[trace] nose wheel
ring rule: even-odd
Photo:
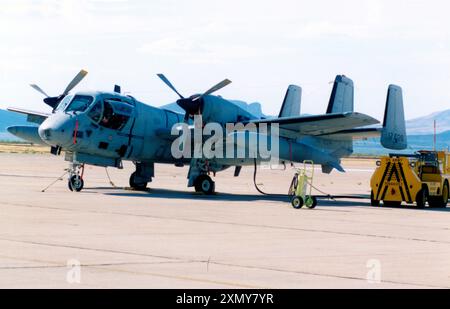
[[[83,175],[84,173],[84,164],[72,164],[72,165],[69,169],[69,173],[68,186],[69,190],[75,192],[79,192],[83,189],[84,185]]]

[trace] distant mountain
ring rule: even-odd
[[[437,126],[437,133],[442,133],[450,130],[450,109],[444,111],[438,112],[422,117],[406,121],[406,125],[408,134],[415,135],[424,135],[429,134],[434,135],[434,120],[436,120]]]
[[[12,135],[7,132],[7,127],[17,125],[32,125],[26,121],[27,117],[24,115],[0,109],[0,141],[15,141],[19,140],[18,138]]]
[[[433,150],[434,144],[434,134],[428,134],[426,135],[408,135],[408,149],[401,151],[395,151],[383,148],[380,143],[379,139],[375,138],[370,139],[366,141],[358,141],[354,143],[354,153],[361,155],[380,155],[392,153],[411,153],[420,150]],[[436,136],[436,150],[446,150],[450,149],[450,130],[445,132],[441,133]]]

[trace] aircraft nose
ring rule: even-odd
[[[59,146],[63,147],[68,145],[71,141],[71,136],[73,125],[72,126],[73,121],[69,118],[50,117],[39,126],[38,132],[41,139],[46,143],[53,146]]]

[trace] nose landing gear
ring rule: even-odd
[[[84,176],[84,164],[82,164],[72,163],[68,170],[69,172],[68,187],[70,191],[79,192],[83,189],[84,185],[83,174]]]

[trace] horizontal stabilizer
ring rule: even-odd
[[[279,118],[286,117],[300,116],[301,110],[301,104],[302,88],[298,86],[294,85],[290,85],[287,91],[279,114]]]
[[[390,85],[388,92],[385,112],[382,132],[381,139],[381,144],[386,148],[396,150],[402,150],[407,148],[407,140],[405,120],[402,89],[400,86]]]

